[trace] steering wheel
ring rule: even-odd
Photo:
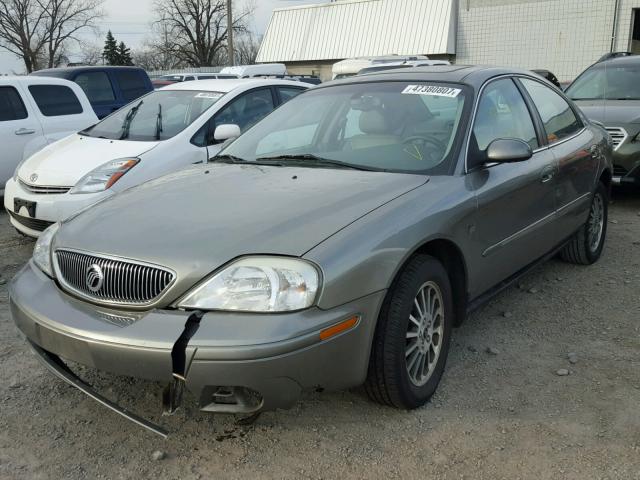
[[[440,140],[436,137],[431,135],[424,134],[422,135],[413,135],[403,140],[403,144],[430,144],[440,150],[444,152],[446,149],[446,145]]]

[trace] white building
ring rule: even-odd
[[[338,0],[331,3],[279,9],[274,11],[258,55],[258,62],[284,62],[291,73],[320,75],[325,80],[329,78],[332,63],[347,58],[396,54],[401,55],[427,55],[432,58],[442,58],[464,64],[489,64],[552,70],[561,81],[569,81],[604,54],[611,51],[640,51],[640,0]]]

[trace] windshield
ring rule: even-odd
[[[436,83],[377,82],[335,86],[307,91],[288,102],[244,134],[222,152],[221,156],[242,161],[296,161],[301,165],[318,166],[323,159],[322,167],[331,164],[367,169],[403,172],[449,173],[453,148],[457,138],[465,104],[465,95],[461,85]]]
[[[640,100],[640,65],[628,65],[612,66],[603,64],[595,68],[589,69],[578,78],[567,90],[567,95],[574,100],[598,100],[602,99],[611,100]]]
[[[170,90],[157,90],[127,105],[90,128],[80,133],[87,136],[119,140],[148,141],[166,140],[178,134],[192,123],[218,100],[224,94],[216,92]]]

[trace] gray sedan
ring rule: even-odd
[[[538,263],[557,253],[569,262],[588,266],[600,257],[606,236],[608,195],[612,176],[612,146],[605,130],[591,123],[561,92],[530,72],[478,67],[441,66],[386,72],[322,85],[291,100],[239,138],[207,165],[199,165],[133,188],[48,229],[37,242],[33,258],[12,281],[10,292],[13,319],[50,370],[114,410],[160,433],[164,431],[104,398],[73,373],[61,358],[115,373],[165,382],[164,408],[171,413],[179,406],[184,388],[194,393],[204,411],[249,414],[269,409],[291,407],[304,389],[343,389],[363,384],[374,401],[406,410],[422,406],[432,396],[444,372],[453,327],[460,325],[468,313]]]

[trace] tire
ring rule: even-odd
[[[608,216],[608,192],[606,187],[601,183],[599,183],[592,197],[588,218],[586,222],[570,240],[566,246],[561,250],[560,255],[563,260],[570,263],[582,265],[590,265],[596,262],[600,258],[605,242],[607,230]]]
[[[413,409],[424,405],[434,393],[443,374],[449,349],[453,320],[453,302],[449,277],[441,263],[433,257],[421,254],[413,257],[398,276],[387,295],[379,316],[374,337],[365,389],[370,398],[379,403],[403,409]],[[421,310],[427,310],[426,303],[432,304],[435,316],[422,315],[420,322],[417,306],[423,305]],[[424,364],[416,366],[415,353],[425,357]],[[415,303],[418,298],[423,300],[422,304]],[[418,294],[422,291],[425,295],[424,299]],[[431,301],[425,302],[430,295]],[[410,374],[409,367],[410,363],[412,367]]]

